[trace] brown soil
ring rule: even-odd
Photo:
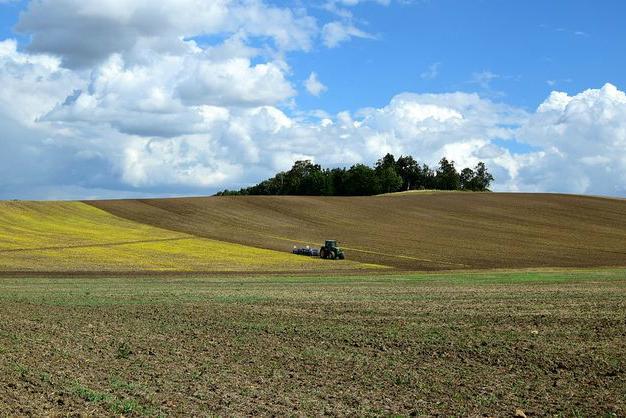
[[[319,245],[325,239],[337,239],[345,249],[349,259],[410,270],[436,270],[506,268],[626,266],[626,201],[585,196],[546,194],[480,193],[445,193],[419,194],[415,193],[367,197],[301,197],[295,196],[221,197],[166,199],[93,201],[87,203],[124,218],[164,228],[215,239],[289,252],[293,244]]]
[[[0,416],[396,416],[513,416],[518,408],[528,416],[624,416],[626,412],[626,285],[623,272],[572,275],[516,276],[429,277],[293,279],[97,279],[0,279]]]

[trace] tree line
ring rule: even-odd
[[[444,157],[440,160],[437,169],[432,169],[426,164],[420,164],[411,156],[401,156],[397,159],[391,154],[387,154],[372,167],[362,164],[355,164],[348,169],[344,168],[323,169],[319,164],[314,164],[310,160],[296,161],[289,171],[282,172],[256,185],[235,191],[225,190],[216,194],[220,196],[233,195],[292,195],[357,196],[372,195],[409,190],[421,190],[425,189],[446,190],[487,191],[494,179],[483,162],[479,162],[474,168],[463,168],[459,173],[454,162]]]

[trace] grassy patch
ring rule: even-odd
[[[96,403],[104,401],[111,401],[112,397],[110,394],[93,390],[77,382],[72,389],[72,393],[77,396],[81,399],[88,402]]]
[[[120,398],[111,393],[97,391],[77,382],[70,388],[73,395],[90,404],[95,404],[102,407],[110,413],[137,416],[156,416],[154,408],[143,404],[135,398]]]

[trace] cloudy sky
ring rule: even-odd
[[[371,163],[386,153],[409,154],[431,165],[444,155],[463,167],[484,160],[496,176],[495,190],[565,192],[626,196],[626,24],[626,2],[619,0],[504,1],[500,0],[318,0],[307,1],[221,0],[0,0],[0,199],[54,199],[211,194],[220,189],[246,186],[290,167],[295,160],[307,158],[328,167],[347,166],[359,162]]]

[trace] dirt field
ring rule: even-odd
[[[221,197],[178,199],[101,201],[88,203],[121,217],[166,229],[209,238],[288,252],[293,244],[319,245],[324,239],[335,238],[346,248],[348,259],[415,271],[432,270],[502,268],[626,266],[626,201],[593,197],[545,194],[467,193],[414,193],[367,197],[295,197],[291,196],[253,197]]]
[[[576,272],[444,274],[388,277],[167,279],[144,278],[0,279],[0,416],[41,415],[129,416],[286,415],[400,415],[512,416],[519,407],[529,416],[625,416],[626,404],[626,270],[605,270]]]
[[[432,415],[507,416],[521,408],[527,416],[626,416],[626,201],[558,195],[435,193],[351,198],[289,197],[238,197],[84,202],[0,202],[0,416],[61,415],[65,416],[358,415]],[[292,244],[318,244],[331,237],[340,240],[350,260],[333,262],[290,255]],[[453,270],[439,273],[410,273],[402,270]],[[504,272],[505,268],[530,268],[526,271]]]

